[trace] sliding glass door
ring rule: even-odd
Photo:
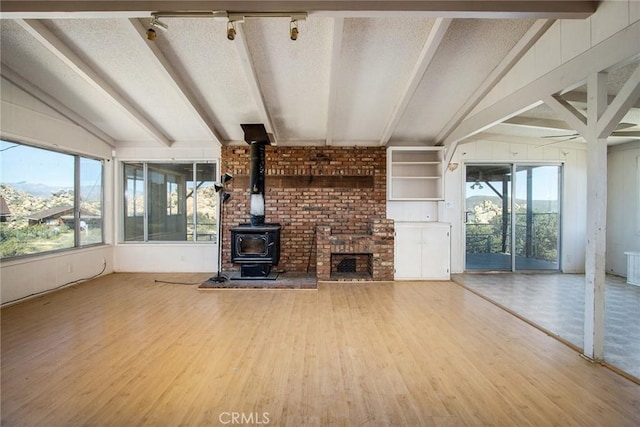
[[[528,270],[559,270],[560,244],[560,207],[561,165],[551,165],[477,164],[466,166],[465,209],[466,270],[503,271]]]

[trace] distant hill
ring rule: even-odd
[[[474,206],[483,204],[484,201],[489,201],[497,206],[502,206],[502,199],[497,196],[473,196],[466,199],[466,210],[471,210]],[[534,212],[558,212],[558,201],[540,200],[533,200],[532,204]],[[524,206],[527,203],[522,199],[516,199],[516,205]]]
[[[73,187],[63,187],[51,186],[39,183],[31,183],[24,181],[20,182],[14,183],[4,183],[3,185],[10,186],[13,190],[21,191],[36,197],[48,198],[60,192],[73,192]],[[99,201],[100,194],[99,190],[90,186],[81,186],[81,193],[87,201]]]

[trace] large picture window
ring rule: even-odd
[[[216,241],[218,196],[213,185],[217,176],[216,165],[212,163],[176,163],[128,162],[123,164],[124,208],[124,241]]]
[[[102,161],[86,157],[44,149],[7,141],[0,141],[0,255],[2,259],[103,243],[103,168]]]

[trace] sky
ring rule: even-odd
[[[558,200],[558,166],[555,165],[537,167],[533,169],[533,192],[532,196],[533,200]],[[526,174],[523,170],[516,173],[516,199],[526,199]],[[483,189],[478,188],[472,189],[470,188],[473,183],[467,183],[466,188],[466,197],[479,196],[496,196],[495,192],[491,190],[488,185],[482,183]],[[501,191],[501,183],[492,183],[497,190]]]
[[[0,183],[8,183],[27,182],[62,188],[72,188],[74,184],[74,157],[69,155],[4,141],[0,141]],[[83,161],[81,169],[81,183],[94,181],[95,175],[100,176],[101,163],[96,161]]]

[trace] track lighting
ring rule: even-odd
[[[297,24],[297,20],[293,18],[292,18],[290,22],[290,39],[293,41],[297,40],[299,32],[298,29]]]
[[[289,33],[291,40],[296,41],[299,35],[298,22],[307,19],[307,12],[239,12],[231,13],[224,11],[165,11],[163,12],[152,12],[150,25],[146,32],[146,38],[153,41],[157,36],[157,29],[164,30],[168,30],[168,25],[160,21],[159,18],[200,18],[227,19],[227,29],[226,33],[229,40],[235,40],[237,33],[235,25],[238,22],[242,23],[247,18],[290,18]]]
[[[157,16],[153,15],[150,23],[150,27],[147,29],[146,34],[146,38],[151,41],[155,40],[157,36],[157,33],[155,29],[160,29],[165,31],[169,29],[167,24],[160,21]]]
[[[230,40],[234,40],[236,35],[235,22],[230,20],[229,20],[227,24],[227,38]]]

